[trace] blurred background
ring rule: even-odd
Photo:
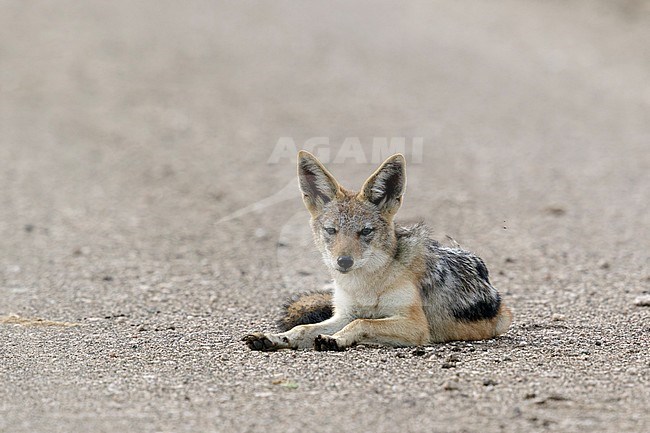
[[[282,298],[301,289],[319,287],[327,278],[309,241],[308,218],[296,187],[294,157],[271,157],[287,137],[299,149],[315,136],[328,139],[315,150],[332,152],[328,167],[345,187],[358,188],[376,166],[371,159],[374,137],[404,137],[409,180],[402,220],[425,220],[442,241],[448,235],[485,258],[501,291],[518,313],[519,327],[532,323],[541,315],[578,314],[585,321],[634,322],[630,299],[648,291],[650,228],[650,2],[638,0],[546,1],[301,2],[129,1],[1,1],[0,6],[0,315],[15,314],[78,322],[122,315],[133,327],[162,323],[215,329],[210,338],[238,348],[237,335],[255,328],[269,328]],[[334,158],[350,137],[358,142],[365,158]],[[27,420],[26,412],[13,407],[13,420]],[[45,409],[26,395],[36,413]],[[7,380],[20,389],[18,375]]]
[[[584,251],[619,257],[631,254],[627,245],[648,240],[650,109],[650,5],[645,1],[499,2],[413,2],[397,7],[389,2],[318,3],[264,2],[2,2],[0,34],[1,77],[0,120],[0,220],[5,266],[39,266],[87,247],[108,266],[128,254],[164,260],[186,251],[231,269],[259,259],[252,251],[270,249],[286,221],[300,211],[305,218],[295,228],[306,227],[306,216],[297,191],[287,184],[295,177],[294,159],[287,156],[286,138],[300,150],[312,137],[324,137],[327,143],[316,147],[331,152],[330,168],[343,184],[356,189],[375,167],[371,160],[374,138],[403,137],[409,163],[409,186],[402,219],[427,221],[439,236],[450,235],[469,248],[497,255],[528,255],[532,247],[549,249],[550,254]],[[347,139],[355,139],[367,158],[335,158]],[[48,232],[37,244],[24,242],[22,227]],[[279,199],[263,203],[263,211],[237,213],[284,190]],[[418,155],[408,155],[417,139],[423,143]],[[24,254],[24,260],[12,260],[8,254]]]

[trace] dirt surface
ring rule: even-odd
[[[634,300],[650,294],[650,2],[635,1],[382,2],[236,2],[84,1],[0,1],[0,432],[82,432],[333,431],[519,432],[523,431],[650,432],[650,308]],[[342,353],[284,352],[267,354],[249,351],[238,339],[249,331],[272,330],[281,304],[291,293],[320,287],[328,278],[309,240],[308,217],[295,186],[293,157],[268,162],[280,137],[291,137],[299,148],[311,137],[328,137],[335,155],[348,137],[359,137],[367,160],[345,159],[328,165],[344,185],[357,188],[374,167],[371,161],[372,137],[406,137],[409,183],[401,219],[426,221],[441,241],[447,234],[485,259],[494,283],[515,313],[515,322],[506,336],[491,341],[434,345],[419,349],[355,348]],[[409,145],[416,136],[423,139],[422,161]],[[265,198],[252,212],[228,216]]]

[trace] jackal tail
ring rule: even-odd
[[[320,290],[299,294],[292,297],[284,304],[281,318],[277,321],[277,325],[282,332],[287,331],[299,325],[319,323],[332,317],[333,311],[332,295],[330,291]]]

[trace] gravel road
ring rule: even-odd
[[[308,2],[34,1],[2,0],[0,6],[0,432],[205,432],[212,431],[319,432],[360,431],[385,432],[649,432],[650,426],[650,306],[650,199],[650,1],[561,1]],[[319,152],[330,152],[330,168],[343,184],[356,189],[373,169],[374,138],[404,137],[408,164],[408,193],[399,215],[405,221],[425,220],[443,243],[448,235],[486,260],[494,283],[516,315],[511,331],[496,340],[399,349],[359,347],[340,353],[249,351],[239,339],[248,332],[273,329],[281,304],[290,294],[323,286],[328,277],[309,240],[308,215],[297,192],[292,148],[319,141]]]

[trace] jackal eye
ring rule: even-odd
[[[367,236],[371,234],[374,230],[373,228],[366,227],[360,231],[360,234],[363,236]]]
[[[324,229],[329,235],[333,235],[336,234],[337,230],[335,228],[329,227],[324,228]]]

